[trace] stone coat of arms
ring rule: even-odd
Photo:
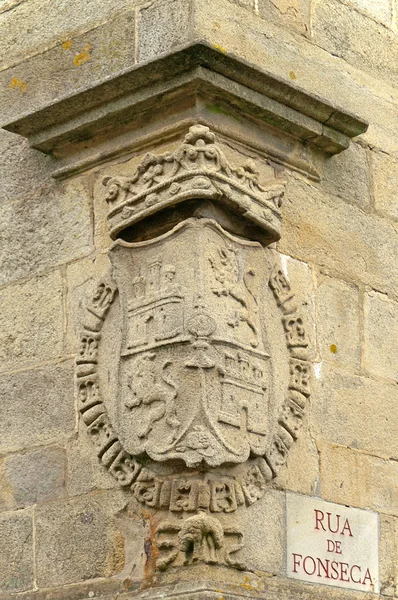
[[[122,486],[130,490],[141,505],[168,515],[158,526],[158,569],[201,561],[243,568],[236,556],[242,546],[242,533],[232,525],[222,525],[211,513],[228,514],[261,498],[270,480],[276,476],[300,430],[309,394],[310,376],[305,325],[287,276],[270,244],[279,239],[284,182],[274,179],[261,186],[252,160],[237,168],[231,166],[207,126],[193,125],[181,145],[172,153],[145,156],[133,177],[108,177],[104,178],[110,235],[115,241],[108,251],[113,271],[98,287],[87,305],[76,364],[76,383],[79,409],[100,459]],[[119,343],[116,357],[101,354],[103,326],[109,312],[118,311],[112,326]],[[102,371],[111,357],[116,366],[111,373],[115,383],[111,391],[101,389]],[[178,513],[191,515],[182,523],[171,518]]]

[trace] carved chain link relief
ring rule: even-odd
[[[238,559],[243,543],[241,531],[221,523],[215,515],[228,515],[259,500],[286,460],[290,448],[298,436],[310,390],[310,364],[307,357],[308,343],[304,322],[289,281],[273,251],[256,242],[228,233],[215,219],[190,217],[177,224],[172,230],[150,240],[130,243],[117,239],[108,251],[114,271],[97,288],[85,311],[76,366],[76,382],[79,410],[100,460],[121,485],[130,489],[136,501],[146,508],[168,513],[156,530],[159,570],[199,562],[243,568]],[[169,205],[206,198],[237,211],[244,218],[265,229],[270,240],[278,239],[283,185],[277,181],[261,187],[253,165],[232,169],[207,127],[192,126],[181,147],[172,154],[145,157],[133,178],[105,177],[111,237],[126,227]],[[120,353],[116,385],[112,397],[105,402],[100,391],[101,335],[107,312],[116,304],[120,313]],[[269,340],[271,303],[276,303],[283,349],[285,397],[277,406],[274,358]],[[111,401],[116,419],[112,424],[106,404]],[[168,466],[163,472],[154,465]]]

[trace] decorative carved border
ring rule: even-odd
[[[280,311],[289,355],[289,366],[290,376],[287,395],[282,407],[270,447],[263,457],[251,459],[244,464],[245,472],[238,476],[221,476],[212,471],[200,476],[160,477],[124,450],[113,427],[100,394],[98,372],[98,351],[103,323],[117,293],[117,288],[110,276],[99,283],[93,296],[86,307],[75,370],[78,409],[97,452],[99,459],[121,486],[130,487],[135,497],[140,503],[149,507],[177,512],[194,512],[201,510],[230,513],[242,505],[250,505],[263,496],[267,483],[273,479],[286,462],[289,450],[296,439],[303,422],[306,404],[310,395],[310,378],[311,368],[308,358],[308,341],[302,317],[299,312],[291,285],[280,266],[275,266],[271,274],[269,284]]]

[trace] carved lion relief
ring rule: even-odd
[[[128,242],[118,237],[109,250],[112,272],[98,287],[86,308],[76,364],[76,382],[79,411],[102,463],[142,506],[170,515],[157,527],[158,569],[201,562],[243,568],[239,561],[243,533],[218,521],[217,514],[227,515],[260,499],[286,459],[301,427],[310,390],[310,366],[307,355],[308,343],[303,316],[299,311],[291,285],[274,251],[255,240],[242,238],[219,224],[215,219],[192,215],[162,234],[147,240]],[[278,239],[283,185],[277,181],[262,187],[252,164],[237,169],[230,166],[207,127],[192,126],[181,147],[173,154],[146,157],[132,178],[105,177],[111,237],[140,220],[144,229],[146,217],[169,206],[190,201],[210,200],[265,229],[270,240]],[[112,346],[104,340],[112,336]]]

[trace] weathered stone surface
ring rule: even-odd
[[[356,205],[365,210],[369,208],[370,202],[370,183],[369,160],[370,152],[357,143],[352,143],[344,152],[328,158],[323,157],[316,161],[317,168],[319,171],[322,182],[322,189],[334,196],[340,197],[348,202]]]
[[[140,9],[138,27],[138,59],[140,63],[149,60],[162,53],[181,45],[191,37],[191,0],[169,0],[166,2],[156,2]]]
[[[318,442],[321,460],[321,483],[322,497],[326,500],[358,507],[371,509],[394,516],[398,516],[398,466],[396,461],[389,461],[340,446]]]
[[[283,568],[285,548],[285,533],[284,529],[285,515],[285,496],[283,492],[269,490],[261,500],[251,506],[249,510],[244,510],[237,512],[233,519],[233,525],[243,532],[243,546],[236,558],[243,563],[248,571],[264,571],[268,573],[277,574],[281,572]],[[230,519],[227,523],[231,525]]]
[[[88,186],[94,182],[94,218],[96,249],[101,252],[109,245],[102,175],[130,175],[142,157],[111,157],[120,162],[61,185],[49,181],[47,163],[26,149],[12,146],[11,162],[4,175],[6,188],[3,218],[6,232],[0,243],[10,267],[3,268],[4,283],[63,263],[62,274],[48,273],[50,292],[36,279],[1,289],[0,344],[1,368],[19,373],[0,377],[0,452],[25,451],[0,457],[0,511],[42,502],[34,511],[37,515],[37,589],[27,600],[73,600],[133,598],[127,587],[151,581],[155,560],[151,545],[156,525],[155,489],[161,478],[145,481],[145,470],[164,468],[146,461],[138,486],[131,480],[135,462],[123,456],[105,417],[93,426],[84,389],[77,401],[97,448],[91,448],[84,426],[76,438],[71,368],[64,364],[20,372],[74,352],[78,358],[78,370],[102,360],[101,383],[112,424],[118,434],[121,427],[109,406],[114,400],[121,325],[118,295],[109,311],[98,356],[95,339],[80,339],[80,310],[88,299],[94,309],[103,310],[97,284],[109,267],[104,254],[81,258],[91,250]],[[195,598],[255,596],[271,599],[325,597],[324,590],[286,580],[284,493],[286,489],[382,512],[380,564],[383,594],[394,595],[396,579],[397,462],[398,457],[395,374],[396,369],[395,312],[398,284],[398,228],[396,219],[394,160],[376,152],[372,179],[368,169],[369,149],[357,144],[330,161],[314,157],[309,149],[303,149],[303,157],[321,172],[319,185],[286,173],[289,185],[283,212],[285,223],[280,244],[282,275],[288,273],[303,316],[310,357],[319,361],[314,368],[317,389],[306,418],[297,402],[283,418],[270,462],[283,465],[275,479],[267,463],[259,461],[262,469],[237,476],[237,484],[223,479],[202,486],[204,505],[211,488],[213,505],[215,521],[242,531],[245,545],[239,556],[255,573],[232,575],[225,565],[201,565],[199,578],[181,569],[197,588],[211,569],[219,573],[210,592],[195,592]],[[398,148],[398,95],[386,78],[393,65],[361,72],[357,52],[371,65],[378,65],[378,44],[371,41],[357,26],[371,20],[361,15],[337,26],[342,31],[359,39],[359,50],[341,44],[352,65],[305,40],[309,19],[307,1],[198,0],[148,3],[133,15],[125,0],[79,3],[74,0],[60,8],[41,0],[27,0],[0,16],[6,30],[0,44],[10,61],[55,42],[54,55],[29,60],[32,78],[12,87],[13,98],[33,102],[35,85],[47,100],[77,91],[131,67],[135,59],[145,60],[199,38],[220,51],[252,62],[298,87],[372,121],[364,140],[394,153]],[[263,273],[263,262],[252,262],[241,253],[235,281],[226,285],[222,266],[237,241],[226,243],[221,259],[206,266],[218,272],[218,279],[206,274],[199,288],[202,266],[193,271],[193,235],[185,245],[136,258],[126,267],[125,276],[139,287],[153,257],[161,256],[159,292],[171,287],[178,301],[182,289],[190,311],[206,299],[219,334],[226,314],[229,352],[235,331],[245,329],[246,341],[255,342],[245,309],[256,311],[249,282]],[[177,362],[190,369],[215,369],[204,335],[194,322],[182,351],[194,340],[189,356],[167,353],[159,371],[149,369],[154,360],[149,353],[136,378],[128,379],[124,406],[133,414],[148,409],[136,426],[153,425],[155,444],[161,439],[158,415],[174,400],[172,369]],[[286,393],[289,375],[286,363],[286,339],[292,341],[292,330],[274,301],[265,313],[264,326],[270,333],[270,354],[275,361],[276,391]],[[377,380],[355,374],[360,367],[358,288],[367,285],[390,295],[385,307],[380,294],[366,296],[363,368]],[[29,447],[66,442],[68,502],[63,498],[63,449]],[[142,489],[142,515],[122,510],[126,500]],[[331,15],[321,34],[326,38],[334,33],[333,3],[321,9],[319,0],[312,9]],[[103,491],[116,485],[106,467],[134,490],[125,493]],[[171,510],[167,516],[180,526],[198,510],[199,499],[190,514]],[[29,582],[0,592],[4,600],[11,600],[10,593],[33,587],[33,573],[28,568]],[[363,595],[329,589],[328,599],[360,600]],[[183,411],[206,380],[206,373],[185,393]],[[206,431],[194,430],[189,442],[206,450]],[[241,403],[241,418],[232,425],[238,431],[248,425],[248,408]],[[245,484],[244,496],[229,514],[232,492]],[[381,17],[388,3],[380,0],[368,7]],[[147,149],[156,154],[174,148],[174,141]],[[252,147],[241,152],[247,159],[254,153],[257,167],[264,159]],[[209,243],[196,246],[196,255],[206,262]],[[0,552],[0,575],[13,569]],[[5,88],[24,70],[4,74]],[[291,443],[297,431],[292,415],[304,426],[296,443]],[[176,423],[171,410],[164,430],[167,435]],[[170,593],[181,598],[192,593],[179,586]],[[112,11],[127,8],[129,15],[112,15],[112,23],[105,22]],[[163,511],[171,506],[163,480]],[[134,294],[126,294],[126,306],[135,311]],[[376,216],[370,201],[371,178],[374,186]],[[10,545],[16,548],[30,531],[24,532]],[[270,399],[270,410],[280,407],[276,395]],[[246,364],[241,347],[234,361]],[[261,299],[256,306],[261,313],[269,305]],[[300,342],[304,336],[300,324],[294,331]],[[231,586],[227,594],[219,592],[227,579]],[[194,479],[206,478],[202,464]],[[77,587],[95,577],[94,587]],[[121,587],[105,586],[112,576]],[[359,9],[366,11],[365,0],[355,0]],[[305,403],[307,389],[302,381],[305,394],[294,396]],[[147,385],[139,385],[146,367]],[[234,319],[228,316],[232,303],[236,310]],[[218,374],[225,376],[224,365],[217,365]],[[164,574],[172,581],[174,566]],[[138,37],[133,34],[135,20],[139,26]],[[215,402],[215,384],[208,402]],[[165,465],[166,478],[174,466]],[[19,18],[18,33],[12,26]],[[194,299],[192,289],[202,292]],[[91,143],[82,135],[82,145]]]
[[[292,176],[288,182],[285,198],[281,240],[278,245],[280,251],[310,263],[314,263],[322,267],[325,272],[355,282],[361,282],[383,291],[388,292],[395,296],[398,284],[398,265],[394,257],[398,254],[398,225],[378,216],[366,214],[356,207],[350,205],[336,197],[324,195],[318,187]]]
[[[5,471],[5,459],[3,456],[0,460],[0,512],[2,512],[10,510],[14,510],[16,507],[15,500],[13,495],[13,491],[9,486]]]
[[[368,71],[376,71],[379,77],[398,82],[397,60],[398,56],[398,42],[394,32],[337,0],[331,0],[327,2],[318,2],[315,7],[313,25],[313,38],[315,43],[321,46],[330,53],[345,60],[349,63]],[[372,45],[369,44],[369,39],[372,39]]]
[[[239,6],[244,7],[248,9],[256,10],[255,0],[229,0],[230,2]]]
[[[51,166],[51,158],[35,150],[30,149],[26,140],[16,135],[1,129],[0,130],[0,145],[2,157],[0,165],[0,175],[2,183],[2,187],[1,204],[9,199],[27,195],[30,196],[32,192],[32,188],[41,188],[47,186],[51,183],[51,178],[50,174]]]
[[[19,592],[33,588],[33,546],[32,517],[29,512],[22,511],[17,513],[5,513],[0,516],[0,592],[6,593]]]
[[[387,595],[394,596],[396,592],[397,574],[397,550],[396,535],[398,522],[396,518],[384,515],[380,515],[380,569],[381,595]]]
[[[62,290],[63,285],[61,275],[57,270],[48,274],[32,278],[20,284],[6,287],[0,290],[0,371],[12,370],[53,359],[62,355],[63,317]]]
[[[319,455],[315,440],[314,440],[307,422],[303,427],[298,439],[290,451],[286,466],[280,472],[275,480],[274,485],[279,489],[310,495],[318,493],[318,489],[320,476],[319,467]]]
[[[34,504],[38,504],[62,497],[65,493],[65,475],[66,457],[64,448],[51,447],[21,454],[12,454],[5,459],[4,480],[4,485],[11,491],[16,507],[21,508]]]
[[[196,581],[187,582],[143,591],[138,597],[141,600],[161,600],[166,597],[172,600],[178,600],[182,597],[192,599],[219,600],[220,596],[226,600],[241,600],[241,598],[257,598],[261,600],[274,600],[299,597],[303,600],[312,600],[316,592],[324,598],[326,597],[330,600],[359,600],[365,596],[363,591],[355,591],[332,587],[326,591],[323,587],[315,591],[314,584],[293,581],[289,578],[275,577],[269,577],[266,573],[252,574],[242,573],[236,577],[219,582],[205,581],[203,583]],[[122,593],[117,600],[131,600],[131,596]],[[369,597],[378,597],[369,592]]]
[[[384,384],[365,377],[361,377],[334,370],[323,364],[320,377],[314,384],[316,401],[313,407],[313,415],[314,429],[316,437],[335,443],[355,448],[387,458],[398,458],[398,444],[396,434],[398,424],[395,412],[390,409],[398,399],[398,391],[397,386]]]
[[[85,494],[94,490],[114,489],[117,485],[115,480],[107,471],[93,451],[92,444],[82,423],[80,423],[78,436],[68,442],[67,449],[67,490],[68,496],[76,496]]]
[[[398,303],[389,299],[386,295],[372,291],[365,294],[364,301],[364,350],[363,365],[366,370],[374,375],[389,379],[398,384]]]
[[[349,0],[349,4],[356,8],[360,11],[363,12],[387,25],[391,25],[392,13],[392,8],[393,0]]]
[[[270,19],[281,25],[304,35],[309,35],[310,31],[311,0],[258,0],[258,12],[260,16],[266,19]],[[292,71],[291,79],[296,78]]]
[[[127,501],[122,492],[109,494],[103,493],[99,495],[82,497],[68,502],[59,502],[46,505],[36,510],[36,535],[37,579],[39,587],[51,587],[101,577],[108,577],[122,572],[125,566],[125,546],[123,537],[115,525],[115,514],[122,510]]]
[[[41,0],[40,6],[30,0],[22,2],[11,10],[0,13],[0,27],[3,33],[0,45],[0,61],[3,66],[18,63],[23,57],[36,54],[48,47],[64,44],[79,32],[97,28],[103,22],[112,18],[118,10],[131,10],[134,6],[144,3],[139,0],[132,0],[128,2],[124,0],[117,0],[111,3],[107,2],[99,3],[92,0],[86,3],[76,0],[57,8],[49,0]],[[81,48],[72,47],[73,59],[83,49],[84,43]],[[39,18],[39,13],[46,14],[46,19]],[[108,55],[108,59],[115,60],[115,54]],[[49,73],[43,68],[43,77]],[[134,29],[130,38],[134,40]],[[37,15],[33,9],[33,5],[37,10]],[[20,24],[24,24],[22,30]],[[67,44],[65,50],[69,50]]]
[[[379,212],[395,219],[398,219],[398,202],[396,192],[398,185],[398,161],[396,157],[385,153],[373,151],[371,157],[372,163],[372,170],[375,208]]]
[[[114,76],[133,66],[135,62],[135,10],[114,16],[104,24],[99,22],[95,27],[78,34],[68,29],[63,36],[50,50],[46,48],[39,56],[34,56],[11,68],[9,72],[0,74],[0,79],[5,82],[9,100],[23,104],[26,100],[26,94],[31,97],[29,101],[38,107],[52,102],[54,90],[58,98],[70,94],[71,88],[76,92],[97,85],[112,75]],[[38,71],[43,75],[38,77]]]
[[[0,238],[1,242],[0,259],[3,265],[0,278],[0,285],[8,282],[74,259],[86,254],[90,251],[91,235],[90,213],[91,205],[89,194],[86,186],[82,180],[76,179],[67,183],[58,183],[46,188],[33,191],[14,201],[6,203],[2,208],[2,218],[0,224]]]
[[[73,431],[75,424],[73,381],[73,370],[70,362],[47,366],[34,371],[28,371],[0,377],[0,396],[2,400],[0,427],[0,452],[6,452],[41,444],[54,442],[67,438]]]
[[[93,597],[96,600],[115,600],[115,595],[121,591],[122,595],[118,597],[125,599],[126,595],[122,593],[127,589],[133,590],[138,587],[137,583],[133,584],[124,583],[118,579],[114,578],[110,579],[102,579],[95,581],[91,581],[48,589],[43,589],[19,593],[18,595],[4,594],[0,593],[0,600],[38,600],[92,600]]]
[[[318,341],[321,360],[337,364],[344,369],[349,368],[356,370],[360,369],[361,357],[360,334],[360,317],[359,294],[357,287],[336,279],[320,274],[317,278]]]
[[[332,99],[339,105],[363,117],[373,124],[363,138],[371,143],[390,151],[397,150],[397,139],[390,133],[398,124],[398,112],[395,106],[396,91],[388,82],[380,82],[374,71],[371,75],[325,53],[322,49],[302,38],[293,37],[284,29],[241,9],[230,10],[230,4],[225,0],[217,0],[217,18],[206,9],[207,2],[203,0],[195,0],[195,26],[198,38],[205,40],[226,52],[240,56],[259,66],[265,65],[268,71],[291,82],[291,74],[295,76],[295,84],[308,91],[322,91],[323,96]],[[218,28],[213,22],[218,22]]]

